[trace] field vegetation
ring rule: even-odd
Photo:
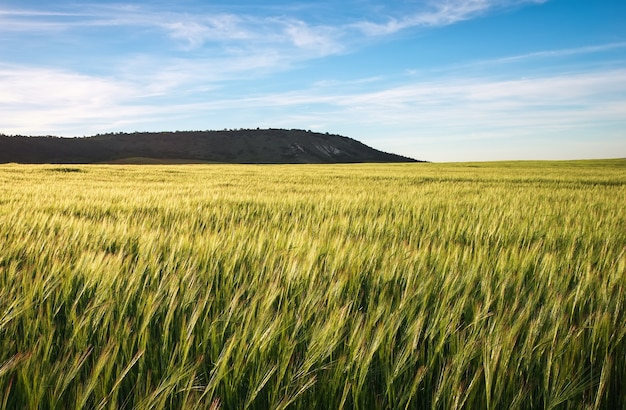
[[[71,165],[1,165],[0,175],[0,409],[167,409],[171,408],[252,409],[369,409],[374,408],[461,409],[626,409],[626,160],[452,164],[276,165]]]

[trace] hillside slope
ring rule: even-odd
[[[208,162],[231,163],[344,163],[367,162],[415,162],[416,160],[398,155],[386,153],[372,148],[353,139],[337,135],[323,134],[300,130],[266,129],[251,130],[163,132],[159,133],[124,133],[97,135],[92,137],[78,138],[0,136],[0,163],[14,162],[21,163],[56,163],[147,162]]]

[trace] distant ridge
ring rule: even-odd
[[[241,129],[239,130],[208,131],[146,132],[100,134],[91,137],[75,138],[10,136],[0,135],[0,163],[47,163],[70,164],[109,163],[273,163],[279,164],[294,163],[349,163],[372,162],[422,162],[404,156],[382,152],[353,139],[339,135],[317,133],[303,130],[267,129]]]

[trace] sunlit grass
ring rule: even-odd
[[[626,160],[605,161],[307,166],[200,165],[146,166],[0,166],[0,408],[215,408],[361,408],[527,408],[608,409],[625,408],[626,362]]]

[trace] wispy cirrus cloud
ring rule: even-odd
[[[523,60],[573,56],[596,53],[611,51],[622,49],[626,49],[626,42],[613,42],[604,44],[586,46],[554,50],[549,50],[541,51],[489,60],[488,62],[482,62],[491,64],[498,63],[502,63],[517,62]]]
[[[160,22],[152,20],[149,24],[154,24],[166,31],[172,38],[184,41],[190,48],[196,48],[201,46],[208,41],[236,41],[253,39],[255,33],[245,26],[242,18],[238,16],[229,14],[220,14],[197,18],[186,16],[172,16],[164,19]]]
[[[626,112],[620,111],[626,102],[626,70],[617,69],[543,76],[532,78],[496,80],[487,77],[445,78],[427,81],[407,81],[399,86],[385,87],[383,81],[377,86],[378,90],[372,90],[342,93],[340,83],[321,84],[304,92],[291,92],[253,98],[237,100],[237,104],[242,104],[250,107],[325,104],[357,110],[367,109],[370,114],[366,120],[387,123],[394,123],[398,115],[412,116],[417,112],[441,113],[435,117],[446,117],[447,107],[461,107],[468,110],[467,117],[477,113],[473,108],[484,109],[490,113],[500,112],[527,111],[531,109],[541,110],[548,108],[566,111],[595,106],[606,108],[610,105],[619,109],[606,111],[608,116],[619,114],[622,118],[626,118]],[[365,82],[375,82],[377,79],[366,79]],[[350,80],[348,87],[354,82]]]
[[[321,50],[315,55],[324,55],[335,52],[339,49],[337,40],[341,37],[341,29],[325,25],[313,24],[295,16],[259,16],[215,11],[195,14],[142,7],[117,6],[100,6],[87,4],[75,12],[36,11],[8,9],[0,10],[0,32],[20,32],[26,35],[37,35],[50,31],[70,33],[88,28],[109,27],[124,27],[130,29],[150,29],[159,31],[167,37],[180,42],[186,50],[198,49],[206,45],[222,45],[226,48],[238,43],[245,47],[263,45],[267,47],[291,45],[296,48]]]
[[[5,133],[24,133],[47,134],[59,131],[66,135],[73,135],[70,130],[76,130],[85,124],[96,126],[107,125],[132,118],[136,120],[137,116],[144,112],[140,99],[146,93],[139,85],[116,79],[109,79],[75,73],[70,71],[14,65],[0,64],[0,122]]]
[[[71,11],[33,11],[26,9],[0,9],[0,31],[11,31],[27,33],[38,33],[50,30],[61,30],[70,31],[87,27],[107,27],[150,28],[159,30],[174,40],[181,42],[184,48],[193,49],[220,42],[234,42],[258,44],[292,45],[297,48],[319,51],[314,54],[320,56],[346,51],[345,40],[357,32],[370,37],[383,37],[412,27],[439,27],[482,16],[492,11],[520,5],[544,3],[549,0],[440,0],[418,2],[415,10],[403,10],[401,16],[383,12],[378,13],[363,7],[356,15],[331,25],[315,23],[297,14],[298,8],[293,9],[295,14],[256,15],[215,10],[192,14],[180,12],[175,9],[164,9],[126,4],[102,5],[86,3]],[[310,11],[313,5],[309,4],[306,10]]]
[[[382,36],[392,34],[405,29],[417,27],[442,27],[485,15],[493,11],[528,4],[542,4],[549,0],[441,0],[428,2],[417,10],[407,12],[402,16],[390,16],[385,22],[378,22],[371,20],[366,20],[355,23],[353,26],[369,36]]]
[[[11,9],[0,9],[0,34],[5,33],[26,33],[30,35],[54,31],[62,31],[68,28],[68,24],[64,20],[78,16],[73,13],[67,13],[43,11],[38,11]]]

